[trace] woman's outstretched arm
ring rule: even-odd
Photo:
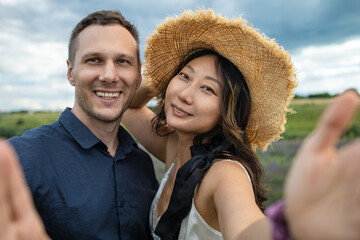
[[[289,233],[295,239],[301,240],[322,239],[360,239],[360,141],[356,140],[340,148],[335,147],[339,139],[350,123],[357,111],[360,100],[359,95],[353,91],[347,91],[336,98],[325,111],[317,127],[312,134],[307,137],[296,156],[285,183],[285,203],[284,214],[287,221]],[[214,201],[219,220],[220,228],[225,239],[273,239],[274,228],[271,222],[271,218],[267,218],[256,210],[250,186],[241,169],[229,166],[230,163],[218,164],[210,169],[208,174],[214,174],[214,183],[209,185],[214,187]],[[241,186],[236,185],[241,182]]]

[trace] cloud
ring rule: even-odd
[[[310,93],[329,92],[335,94],[350,88],[355,88],[360,92],[360,36],[359,38],[347,41],[341,44],[335,44],[320,46],[311,46],[301,49],[297,54],[293,55],[293,61],[298,73],[299,86],[296,91],[298,94],[305,95]]]
[[[73,88],[67,83],[66,74],[67,45],[63,42],[45,41],[35,41],[30,38],[23,38],[22,35],[15,32],[0,32],[0,54],[1,58],[0,65],[0,111],[7,111],[28,109],[29,110],[40,110],[44,109],[51,110],[56,110],[63,109],[73,102]]]
[[[19,78],[30,79],[36,81],[41,81],[55,74],[63,73],[66,68],[65,60],[66,62],[67,44],[56,42],[33,42],[26,39],[19,38],[18,35],[12,35],[4,33],[0,33],[0,44],[13,50],[10,52],[4,47],[0,49],[2,56],[7,61],[0,61],[0,71],[4,74],[16,77],[18,80]]]
[[[227,0],[226,2],[218,0],[172,0],[167,1],[159,0],[134,0],[130,1],[120,0],[85,0],[35,0],[31,1],[23,0],[0,0],[0,20],[1,24],[0,39],[0,111],[20,110],[26,108],[35,110],[44,109],[62,109],[73,104],[73,89],[67,81],[66,74],[67,45],[71,30],[77,22],[91,12],[103,9],[119,9],[123,15],[139,28],[141,44],[140,51],[144,50],[146,37],[168,16],[182,13],[184,9],[211,8],[216,12],[232,18],[241,15],[262,32],[272,38],[276,38],[278,43],[290,51],[299,75],[299,86],[296,92],[305,94],[309,93],[326,91],[333,92],[341,91],[346,87],[354,86],[360,89],[355,79],[359,79],[359,58],[360,20],[360,1],[350,0],[305,0],[299,1],[277,0],[273,1],[263,0]]]
[[[315,44],[319,45],[343,42],[355,35],[360,35],[360,28],[356,27],[360,25],[360,1],[352,0],[313,0],[291,1],[284,0],[268,1],[264,1],[244,0],[240,1],[234,0],[228,0],[225,5],[222,1],[211,1],[213,8],[222,13],[234,17],[243,14],[243,17],[271,38],[276,38],[281,45],[290,50],[294,51],[310,44]]]
[[[3,85],[0,95],[0,112],[4,112],[24,110],[36,111],[39,110],[48,110],[57,111],[65,109],[65,107],[73,105],[74,100],[74,89],[68,84],[67,84],[63,78],[59,79],[55,79],[53,83],[46,85],[42,83],[24,84],[15,85],[11,84]]]

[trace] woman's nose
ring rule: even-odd
[[[187,104],[192,104],[193,102],[193,97],[194,91],[193,93],[193,88],[192,84],[189,84],[180,89],[178,93],[178,97],[180,100],[181,101]]]

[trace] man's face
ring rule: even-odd
[[[72,110],[77,117],[81,120],[87,121],[93,119],[104,122],[112,122],[120,120],[123,113],[128,107],[141,81],[141,67],[137,57],[137,43],[130,33],[124,27],[115,24],[106,26],[92,25],[84,29],[77,37],[77,46],[73,63],[68,62],[68,79],[71,85],[75,86],[75,103]]]

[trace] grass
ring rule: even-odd
[[[302,139],[306,137],[316,126],[321,114],[325,109],[332,99],[326,98],[324,99],[296,99],[292,102],[290,106],[297,114],[288,114],[287,118],[287,122],[285,126],[286,130],[282,135],[285,140],[292,139]],[[344,132],[344,138],[349,139],[353,139],[360,136],[360,111],[358,111],[351,125],[345,134]]]
[[[297,114],[288,114],[287,119],[286,130],[282,135],[285,140],[298,139],[302,139],[305,137],[314,129],[321,114],[332,99],[329,98],[319,99],[310,98],[312,99],[295,99],[290,106]],[[7,138],[13,135],[7,136],[1,134],[1,130],[11,132],[9,129],[14,131],[14,135],[21,135],[23,131],[57,120],[61,113],[59,112],[40,112],[30,113],[23,111],[24,112],[8,113],[4,113],[0,114],[0,136]],[[347,133],[345,133],[345,137],[352,139],[360,135],[360,110],[356,116],[353,123],[350,127]]]
[[[263,182],[267,189],[269,190],[266,205],[270,204],[283,197],[283,183],[296,151],[304,138],[314,129],[321,114],[330,102],[331,98],[319,99],[315,99],[296,99],[292,102],[290,107],[298,113],[294,114],[289,114],[287,118],[286,131],[282,134],[283,139],[271,145],[266,152],[258,152],[258,155],[263,165],[265,174]],[[20,135],[27,130],[45,124],[52,122],[58,119],[60,112],[37,112],[33,113],[23,112],[14,113],[0,114],[0,137],[9,138],[15,135]],[[360,136],[360,110],[342,139],[348,141]],[[164,164],[156,159],[153,159],[155,170],[158,180],[161,179],[164,173]]]
[[[7,138],[14,136],[22,135],[25,131],[36,127],[42,125],[50,123],[57,120],[61,113],[59,112],[37,112],[31,113],[24,111],[20,112],[10,113],[3,114],[5,113],[0,114],[0,137]]]

